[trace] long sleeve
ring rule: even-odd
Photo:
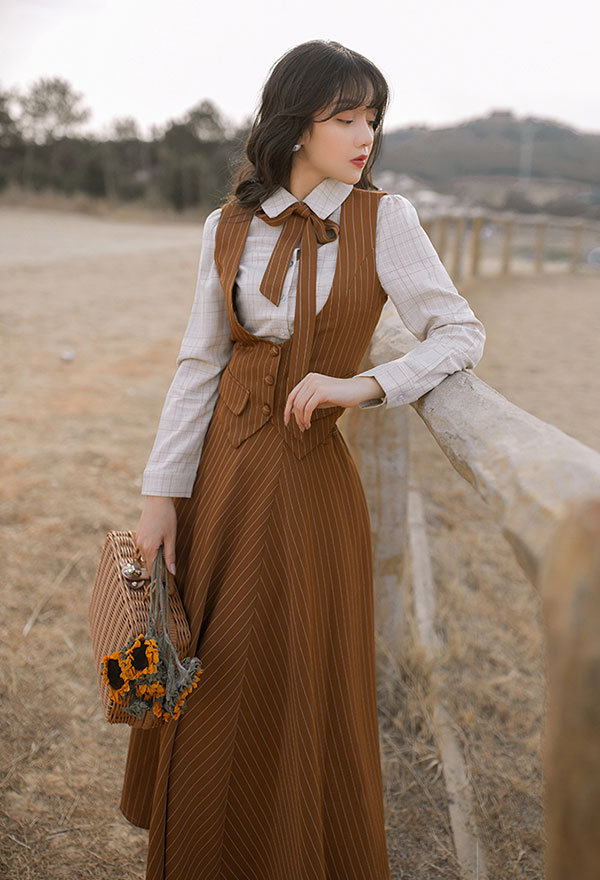
[[[221,209],[217,208],[207,218],[204,225],[196,288],[192,309],[176,361],[177,369],[165,399],[153,447],[143,474],[141,494],[190,498],[206,432],[217,400],[219,379],[233,351],[226,303],[214,261],[215,233]]]
[[[398,194],[387,194],[381,198],[378,213],[376,237],[376,269],[382,286],[406,327],[419,339],[420,344],[401,357],[363,371],[357,376],[374,376],[385,392],[385,397],[365,400],[358,405],[362,408],[381,406],[392,407],[413,402],[440,383],[447,375],[476,365],[482,357],[486,336],[484,326],[476,317],[465,298],[459,294],[425,231],[420,225],[416,209],[408,199]]]

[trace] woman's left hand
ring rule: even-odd
[[[310,372],[294,387],[288,396],[284,412],[284,421],[287,426],[292,411],[299,427],[303,430],[310,427],[312,411],[320,407],[338,406],[349,407],[354,406],[363,401],[375,397],[384,396],[383,390],[374,378],[369,376],[363,377],[339,378],[317,373]]]

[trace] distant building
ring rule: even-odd
[[[374,184],[387,192],[400,194],[411,200],[418,212],[423,211],[428,214],[437,214],[459,205],[459,200],[455,195],[443,194],[430,189],[422,182],[408,175],[387,170],[383,170],[373,174]]]

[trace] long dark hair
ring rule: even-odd
[[[289,187],[290,175],[294,145],[305,130],[312,131],[314,119],[323,109],[333,105],[333,110],[327,119],[343,111],[367,105],[376,109],[374,141],[368,159],[356,188],[377,190],[371,179],[371,170],[381,148],[382,123],[389,101],[389,90],[385,78],[375,65],[362,55],[335,41],[311,39],[288,51],[275,62],[264,85],[259,109],[248,136],[236,171],[234,184],[228,200],[241,206],[256,207],[280,186]]]

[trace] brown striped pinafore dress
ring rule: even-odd
[[[277,244],[302,244],[293,336],[279,345],[248,332],[236,319],[233,288],[253,212],[228,203],[222,209],[216,235],[215,260],[228,308],[234,350],[219,382],[219,395],[206,435],[191,498],[175,498],[178,525],[176,546],[177,580],[190,621],[193,653],[200,657],[205,671],[181,718],[150,730],[131,729],[120,809],[133,824],[150,829],[146,880],[391,880],[386,848],[376,693],[371,532],[366,499],[357,469],[336,422],[345,408],[332,405],[314,410],[310,427],[302,433],[293,416],[286,427],[282,416],[289,391],[309,371],[340,377],[356,375],[386,299],[375,270],[375,238],[378,203],[384,192],[352,189],[342,204],[339,224],[320,218],[299,201],[266,223],[284,224],[267,268],[274,300],[287,265]],[[336,234],[340,238],[333,285],[323,308],[315,315],[316,247]]]

